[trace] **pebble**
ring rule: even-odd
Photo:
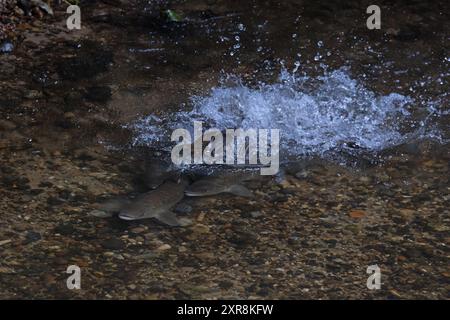
[[[154,238],[154,234],[152,233],[147,233],[142,236],[147,240],[150,240]]]
[[[198,215],[196,220],[199,222],[203,221],[205,216],[205,212],[200,212],[199,215]]]
[[[234,244],[239,247],[246,247],[244,246],[255,244],[257,237],[254,233],[244,231],[240,231],[233,234],[230,238],[229,236],[228,241]]]
[[[272,196],[271,197],[271,201],[275,203],[285,202],[289,200],[288,196],[281,194],[276,194]]]
[[[210,232],[210,228],[206,225],[202,224],[196,224],[192,226],[191,229],[194,233],[205,234],[203,233],[208,233]]]
[[[6,240],[4,240],[0,241],[0,246],[5,245],[12,242],[12,240],[8,239]]]
[[[284,179],[278,183],[279,187],[281,187],[283,189],[291,187],[291,185],[287,179]]]
[[[141,260],[151,260],[153,259],[158,255],[154,252],[146,252],[142,254],[135,257],[136,259]]]
[[[262,216],[263,214],[259,211],[253,211],[249,213],[252,218],[257,218]]]
[[[93,210],[89,212],[88,215],[100,218],[108,218],[113,216],[113,213],[111,212],[107,212],[99,210]]]
[[[13,274],[16,272],[13,269],[5,267],[0,267],[0,275],[1,273],[6,274]]]
[[[65,118],[68,119],[74,119],[76,117],[74,113],[72,112],[65,112],[64,115]]]
[[[75,228],[72,225],[68,224],[61,224],[56,227],[55,226],[54,232],[59,234],[62,235],[69,235],[74,233],[75,232]]]
[[[165,251],[171,249],[171,246],[168,244],[164,244],[160,246],[157,248],[157,251]]]
[[[136,228],[132,228],[130,231],[131,233],[138,234],[145,232],[148,229],[144,227],[134,227]]]
[[[358,218],[362,218],[367,215],[366,214],[364,211],[360,210],[353,210],[351,211],[350,211],[349,215],[351,218],[360,219]]]
[[[124,248],[125,247],[125,243],[122,240],[113,238],[112,239],[104,240],[101,244],[102,247],[109,250],[119,250]]]
[[[304,171],[300,171],[295,174],[295,177],[299,179],[303,179],[307,177],[308,177],[308,171],[302,170]]]

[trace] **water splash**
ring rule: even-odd
[[[350,76],[346,69],[340,69],[314,79],[306,76],[300,77],[283,70],[276,84],[260,84],[256,87],[245,85],[237,78],[227,79],[228,83],[212,89],[209,95],[191,97],[189,105],[192,111],[181,111],[163,118],[151,116],[136,122],[133,126],[137,133],[134,144],[152,145],[156,143],[170,145],[170,136],[173,129],[180,128],[191,129],[194,120],[206,122],[209,126],[221,129],[234,128],[280,129],[281,139],[280,152],[290,156],[301,156],[322,155],[345,150],[355,152],[375,152],[422,137],[436,135],[426,122],[432,108],[426,112],[425,118],[414,115],[414,100],[410,97],[395,93],[384,95],[378,95],[365,87]]]

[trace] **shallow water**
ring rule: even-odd
[[[383,1],[382,29],[377,31],[366,29],[366,4],[359,1],[296,1],[235,2],[216,0],[198,1],[131,1],[123,8],[101,2],[86,3],[85,28],[80,34],[53,32],[49,24],[35,22],[36,35],[30,32],[11,55],[1,55],[0,136],[1,206],[0,297],[67,298],[319,298],[446,298],[448,278],[449,110],[448,100],[450,53],[448,1],[421,2]],[[169,154],[171,129],[181,126],[190,127],[195,118],[221,128],[279,128],[282,132],[282,149],[289,161],[295,160],[283,178],[252,181],[248,186],[255,194],[254,200],[228,196],[183,200],[192,208],[182,213],[195,221],[192,227],[174,230],[147,220],[126,223],[114,217],[103,219],[89,215],[102,200],[124,196],[131,198],[147,190],[145,161],[162,160]],[[64,270],[69,263],[83,266],[83,292],[67,291]],[[378,293],[366,290],[366,266],[377,263],[383,267],[384,287]],[[167,21],[164,12],[169,8],[185,16],[182,22]]]
[[[340,69],[314,79],[283,70],[278,80],[273,84],[259,84],[254,87],[246,86],[239,78],[226,81],[234,83],[212,88],[209,95],[191,97],[185,108],[192,108],[191,111],[178,112],[161,118],[151,115],[129,126],[137,132],[133,144],[150,146],[163,143],[170,145],[171,132],[180,127],[192,132],[193,121],[202,121],[207,125],[221,130],[230,129],[279,129],[281,136],[281,153],[292,159],[304,156],[320,156],[345,149],[354,153],[359,151],[375,153],[391,147],[422,140],[428,138],[443,142],[442,134],[435,128],[432,120],[436,111],[432,102],[428,106],[424,106],[420,116],[414,116],[414,107],[418,106],[412,98],[396,93],[385,95],[377,95],[350,77],[347,71]]]

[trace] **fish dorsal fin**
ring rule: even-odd
[[[170,211],[166,211],[154,217],[157,219],[157,220],[167,225],[172,226],[186,226],[192,224],[192,220],[185,218],[177,218],[176,214],[175,213]]]
[[[233,185],[229,188],[228,192],[235,195],[245,197],[252,197],[254,196],[252,192],[247,188],[245,186],[239,185]]]

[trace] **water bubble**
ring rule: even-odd
[[[295,66],[293,70],[294,75],[298,70],[301,64],[300,61],[295,61],[294,66]]]
[[[14,47],[12,43],[8,42],[4,42],[4,43],[0,45],[0,53],[9,53],[13,51]]]
[[[345,68],[329,72],[319,78],[310,78],[306,76],[295,76],[283,69],[277,82],[270,84],[260,84],[258,88],[246,86],[237,78],[226,85],[214,87],[208,95],[191,97],[192,111],[184,111],[168,115],[166,121],[161,121],[144,119],[135,126],[137,133],[136,141],[142,144],[151,144],[165,138],[170,146],[170,131],[176,128],[191,128],[194,120],[203,121],[212,127],[223,129],[240,128],[279,129],[281,134],[280,151],[292,156],[316,155],[323,156],[332,152],[340,152],[346,146],[357,146],[354,152],[377,151],[403,143],[412,137],[418,138],[425,135],[428,123],[425,116],[418,117],[410,112],[413,100],[406,96],[395,93],[380,95],[369,90],[356,80],[351,78]],[[422,124],[422,130],[414,129]],[[294,64],[299,67],[299,62]]]

